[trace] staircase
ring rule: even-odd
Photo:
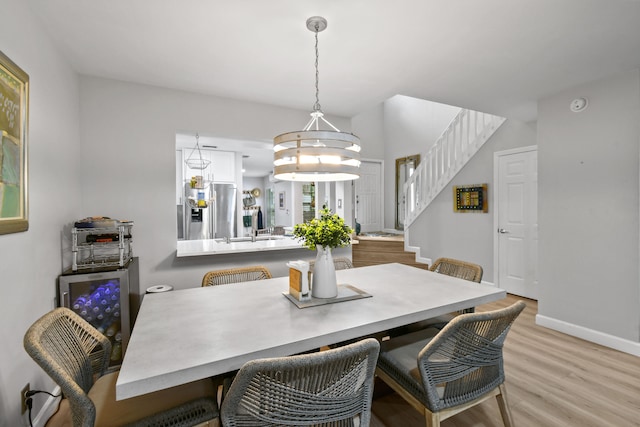
[[[462,109],[449,125],[427,153],[421,156],[421,161],[404,185],[405,208],[405,231],[435,198],[502,124],[506,119],[502,117],[471,110]]]

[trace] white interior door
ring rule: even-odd
[[[537,252],[538,238],[537,199],[537,146],[494,153],[494,181],[496,186],[494,223],[496,235],[494,242],[494,254],[497,285],[510,293],[537,300],[538,280],[538,256]]]
[[[382,183],[382,163],[378,161],[362,161],[360,167],[360,178],[355,180],[354,188],[356,209],[355,214],[356,220],[361,226],[361,232],[366,232],[381,231],[383,228]]]

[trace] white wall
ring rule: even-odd
[[[538,104],[539,233],[539,315],[635,342],[639,354],[640,326],[639,222],[640,70],[625,73],[576,87],[542,99]],[[588,97],[589,108],[579,113],[569,111],[570,101],[578,97]]]
[[[267,264],[275,269],[274,274],[286,274],[285,260],[311,255],[304,249],[269,253],[176,258],[175,170],[175,133],[181,129],[195,129],[204,134],[213,134],[223,138],[254,140],[267,140],[287,130],[297,129],[308,121],[308,112],[122,82],[83,76],[81,82],[82,187],[82,215],[102,215],[135,221],[133,232],[135,253],[140,259],[140,284],[142,289],[156,284],[172,284],[176,289],[199,286],[204,273],[209,270],[240,264]],[[328,117],[339,129],[350,130],[350,121],[339,117]]]
[[[80,183],[82,179],[79,173],[80,153],[79,122],[79,83],[76,75],[51,43],[23,0],[0,0],[0,9],[4,18],[0,27],[0,49],[30,76],[29,122],[29,228],[26,232],[0,235],[0,340],[3,350],[0,354],[0,427],[13,427],[22,425],[19,396],[20,390],[28,383],[35,389],[53,390],[54,383],[31,359],[23,349],[23,336],[27,329],[39,316],[53,308],[56,294],[56,279],[63,266],[61,240],[63,229],[68,232],[70,223],[80,215]],[[39,397],[35,400],[34,411],[35,415],[46,398]]]
[[[293,183],[290,182],[280,181],[275,183],[274,184],[275,223],[276,225],[290,227],[294,224],[294,214],[292,210],[293,190]],[[284,208],[280,208],[280,196],[283,192],[284,202]]]
[[[384,161],[384,103],[380,103],[374,107],[355,116],[351,120],[353,133],[359,136],[361,143],[361,159],[368,160]],[[355,184],[353,180],[345,184],[344,190],[345,212],[348,216],[344,218],[350,226],[355,229],[355,196],[354,192]],[[381,193],[383,207],[386,202],[385,194]],[[384,211],[381,216],[384,220]]]
[[[440,257],[447,257],[466,260],[483,266],[483,281],[494,282],[493,261],[493,239],[494,235],[493,222],[494,214],[492,210],[495,191],[493,180],[493,152],[536,144],[536,134],[535,123],[528,124],[509,119],[505,122],[433,201],[410,227],[409,246],[421,247],[420,256],[434,260]],[[488,183],[489,213],[456,213],[453,209],[453,186]]]
[[[384,159],[384,103],[380,103],[374,107],[353,117],[351,120],[352,132],[358,136],[361,141],[361,158],[381,160]]]

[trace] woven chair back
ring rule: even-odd
[[[483,270],[480,265],[464,261],[448,258],[438,258],[433,264],[430,269],[432,271],[443,274],[479,283],[481,282],[483,274]]]
[[[486,393],[504,382],[503,353],[503,343],[512,324],[525,306],[525,302],[519,301],[506,308],[489,312],[466,314],[458,316],[446,325],[418,354],[418,365],[427,399],[428,407],[432,412],[470,402]]]
[[[334,265],[336,270],[350,269],[354,267],[350,259],[342,257],[337,257],[339,258],[334,258]]]
[[[74,426],[94,426],[96,411],[93,403],[87,394],[94,383],[94,379],[104,374],[108,366],[111,349],[111,344],[108,338],[101,334],[82,318],[69,309],[61,307],[46,314],[36,321],[27,331],[24,338],[24,346],[26,351],[36,362],[61,388],[62,392],[69,401],[71,409]]]
[[[345,257],[336,257],[338,258],[333,258],[333,259],[335,270],[341,270],[354,268],[352,263],[351,260]],[[313,272],[313,269],[315,264],[315,260],[311,260],[310,262],[309,260],[310,271]]]
[[[213,286],[248,281],[270,279],[272,276],[269,270],[263,266],[251,266],[247,267],[210,271],[205,274],[202,281],[202,286]]]
[[[379,351],[379,343],[374,339],[369,338],[356,343],[330,350],[288,357],[254,360],[246,363],[237,374],[223,402],[221,410],[221,422],[225,427],[244,426],[271,426],[276,425],[299,426],[341,426],[353,425],[354,418],[359,418],[361,427],[370,423],[374,373]]]

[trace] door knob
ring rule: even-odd
[[[498,228],[498,233],[503,234],[507,234],[510,232],[507,230],[502,228]]]

